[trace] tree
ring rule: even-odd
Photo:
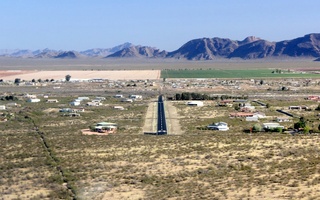
[[[177,100],[181,100],[181,94],[177,93],[175,96],[176,101]]]
[[[14,82],[15,84],[19,84],[21,81],[21,79],[20,78],[16,78]]]
[[[69,75],[66,75],[65,79],[67,79],[65,80],[69,82],[71,78],[71,75],[67,74]]]
[[[262,126],[258,123],[256,124],[254,124],[252,128],[253,131],[257,132],[261,132],[262,130]]]
[[[264,80],[260,80],[260,85],[263,85],[264,84]]]
[[[294,124],[294,128],[296,129],[300,129],[300,128],[304,129],[306,126],[307,121],[306,121],[304,117],[300,117],[299,121],[298,122]]]
[[[320,109],[320,104],[317,106],[318,107],[314,109],[317,111],[319,111]]]

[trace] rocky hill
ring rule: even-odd
[[[140,46],[131,46],[131,47],[123,49],[108,56],[107,57],[107,58],[116,57],[133,57],[138,58],[142,57],[149,58],[157,58],[162,57],[162,58],[166,57],[167,53],[166,51],[161,51],[158,49],[152,47]]]
[[[258,38],[254,37],[249,37],[241,41],[237,41],[228,39],[220,38],[212,38],[214,39],[207,38],[192,40],[188,42],[180,48],[178,50],[168,53],[168,57],[179,58],[185,58],[189,60],[211,60],[218,57],[229,58],[236,58],[251,59],[271,57],[313,57],[315,58],[320,57],[320,34],[309,34],[292,40],[288,40],[277,42],[272,42]]]

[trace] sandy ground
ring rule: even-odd
[[[94,79],[94,78],[98,79],[121,80],[131,80],[144,79],[142,80],[149,79],[159,79],[161,74],[161,70],[119,70],[109,71],[97,70],[93,71],[91,70],[75,71],[77,70],[71,71],[72,70],[64,71],[34,71],[12,70],[5,71],[0,71],[0,79],[9,80],[14,80],[15,78],[19,78],[23,80],[30,80],[34,79],[36,80],[41,79],[46,80],[44,79],[64,80],[66,75],[70,74],[71,80],[84,79]]]
[[[180,116],[178,115],[176,107],[172,104],[174,103],[170,101],[165,101],[165,111],[167,122],[167,124],[168,134],[173,135],[179,135],[183,134],[183,131],[181,130],[180,121],[179,123]]]
[[[157,100],[153,100],[153,101],[149,103],[148,108],[146,113],[145,122],[143,129],[143,132],[156,132],[157,120]]]

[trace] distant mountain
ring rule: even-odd
[[[211,60],[215,58],[216,57],[226,57],[238,47],[238,43],[237,41],[233,41],[229,39],[215,38],[201,38],[203,39],[198,39],[192,40],[188,42],[178,49],[178,50],[168,53],[167,57],[178,58],[178,59],[185,58],[189,60]]]
[[[82,51],[79,53],[90,57],[105,57],[116,52],[129,47],[133,46],[132,44],[127,42],[127,43],[110,48],[98,48],[90,49],[83,51]]]
[[[167,52],[165,51],[161,51],[158,49],[152,47],[142,46],[130,46],[130,47],[123,49],[112,54],[108,56],[107,57],[107,58],[116,57],[122,57],[120,58],[127,57],[127,58],[130,57],[137,58],[141,57],[150,58],[155,58],[160,57],[164,58],[167,54]]]
[[[62,51],[64,52],[60,52],[55,56],[53,58],[68,59],[72,59],[84,57],[84,56],[79,53],[80,52],[74,51]]]
[[[241,41],[233,40],[226,38],[220,38],[216,37],[212,38],[206,38],[194,39],[189,41],[176,50],[171,52],[163,51],[153,47],[143,46],[135,46],[130,43],[125,43],[112,48],[97,48],[79,52],[73,51],[59,51],[46,49],[33,51],[29,50],[0,50],[0,56],[10,57],[33,58],[78,58],[87,57],[110,58],[171,58],[193,60],[213,60],[217,58],[226,58],[230,59],[234,58],[249,59],[288,57],[320,58],[320,34],[318,33],[307,34],[307,35],[290,40],[286,40],[278,42],[272,42],[253,36],[248,37]]]
[[[214,39],[207,38],[192,40],[187,43],[177,50],[169,53],[167,57],[180,58],[184,58],[190,60],[211,60],[218,57],[227,58],[233,58],[252,59],[272,57],[320,57],[320,34],[309,34],[301,37],[295,39],[277,42],[272,42],[251,36],[252,37],[248,37],[242,41],[236,41],[228,39],[218,38],[212,38]]]

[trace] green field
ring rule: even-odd
[[[271,73],[275,70],[269,69],[258,69],[236,70],[226,70],[210,69],[202,70],[196,69],[198,70],[162,70],[161,73],[161,78],[262,78],[266,77],[271,78],[320,78],[319,74],[304,73],[283,71],[282,73]]]

